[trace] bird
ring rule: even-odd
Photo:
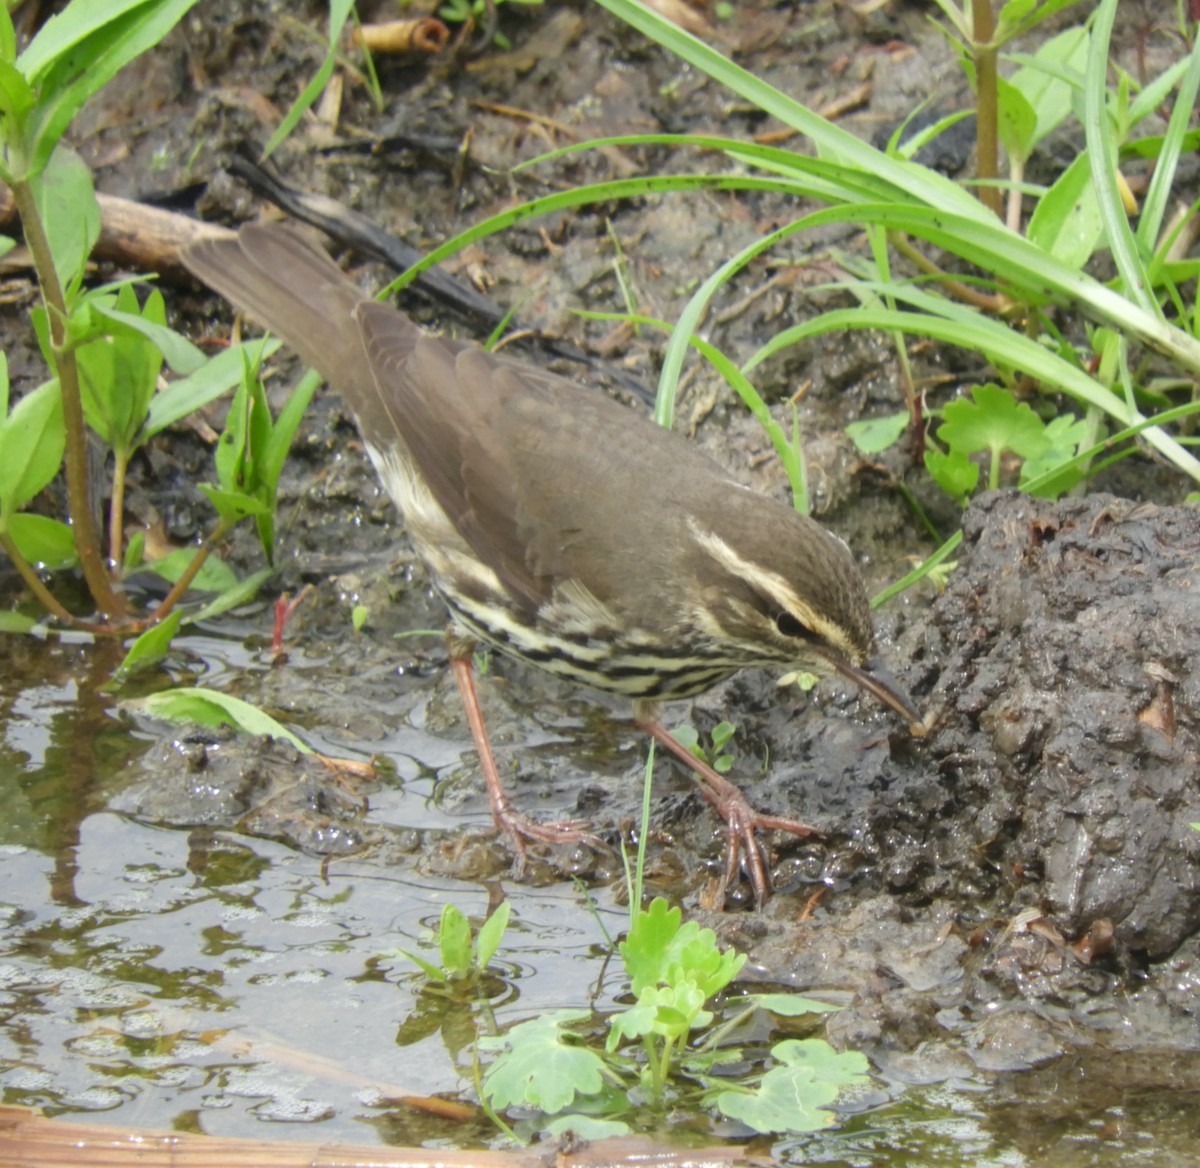
[[[702,794],[726,822],[726,845],[718,901],[745,871],[760,908],[772,891],[758,832],[773,829],[803,836],[815,833],[808,823],[758,812],[739,788],[675,739],[661,721],[662,702],[692,698],[748,666],[842,674],[891,708],[919,735],[925,724],[910,698],[879,660],[867,593],[847,544],[792,506],[750,490],[688,440],[598,391],[528,363],[423,330],[399,309],[364,295],[323,249],[284,223],[250,223],[229,237],[204,239],[183,249],[181,261],[194,276],[283,340],[341,394],[353,414],[366,450],[449,614],[448,657],[467,715],[496,827],[508,837],[520,868],[531,844],[594,840],[581,821],[544,822],[519,812],[504,790],[487,735],[471,672],[473,651],[479,642],[575,683],[631,699],[635,724],[694,771]]]

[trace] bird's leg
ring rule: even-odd
[[[526,861],[526,840],[554,844],[577,842],[598,845],[599,841],[589,832],[582,821],[542,822],[529,818],[515,809],[503,788],[488,735],[473,678],[473,661],[474,643],[451,629],[447,634],[450,666],[460,693],[486,784],[493,818],[497,828],[509,838],[517,858],[518,871]]]
[[[819,833],[816,829],[800,821],[761,814],[754,810],[740,789],[695,755],[666,730],[655,710],[639,704],[635,709],[634,723],[689,767],[699,779],[701,794],[726,822],[725,870],[720,889],[721,897],[736,878],[743,859],[754,893],[756,905],[761,908],[770,894],[770,882],[761,846],[756,836],[758,830],[782,830],[802,837]]]

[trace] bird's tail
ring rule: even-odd
[[[182,262],[195,276],[281,338],[308,364],[339,386],[353,404],[373,394],[373,379],[352,312],[366,297],[351,284],[327,255],[291,230],[277,223],[244,226],[236,237],[201,241],[186,248],[181,255]]]

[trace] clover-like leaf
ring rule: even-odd
[[[604,1085],[604,1063],[595,1052],[568,1042],[569,1032],[563,1029],[568,1023],[589,1019],[590,1013],[585,1010],[562,1010],[552,1012],[517,1025],[500,1037],[479,1039],[480,1050],[501,1050],[501,1055],[486,1069],[482,1084],[483,1092],[492,1108],[503,1110],[515,1105],[531,1105],[548,1114],[555,1114],[573,1103],[578,1095],[596,1095]]]
[[[835,1114],[825,1109],[845,1087],[866,1085],[869,1066],[865,1057],[859,1052],[837,1053],[824,1039],[786,1040],[771,1049],[778,1064],[765,1073],[756,1091],[721,1090],[713,1100],[723,1115],[739,1120],[759,1132],[808,1132],[818,1130],[833,1122]]]

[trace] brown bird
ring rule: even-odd
[[[874,635],[865,588],[846,545],[791,507],[751,492],[684,439],[600,394],[537,368],[423,331],[398,310],[365,297],[325,254],[283,226],[251,225],[234,239],[206,240],[183,251],[182,260],[196,276],[276,333],[341,392],[353,412],[367,450],[451,614],[450,656],[488,788],[494,820],[523,860],[526,840],[553,842],[588,838],[581,823],[541,823],[514,810],[503,790],[475,694],[470,662],[475,639],[560,676],[633,699],[635,723],[697,772],[704,796],[728,823],[724,891],[744,858],[758,904],[770,887],[755,831],[766,828],[811,835],[807,824],[756,813],[736,786],[691,754],[660,724],[659,702],[693,697],[746,666],[777,666],[844,675],[894,709],[921,733],[920,715],[892,678],[873,659]]]

